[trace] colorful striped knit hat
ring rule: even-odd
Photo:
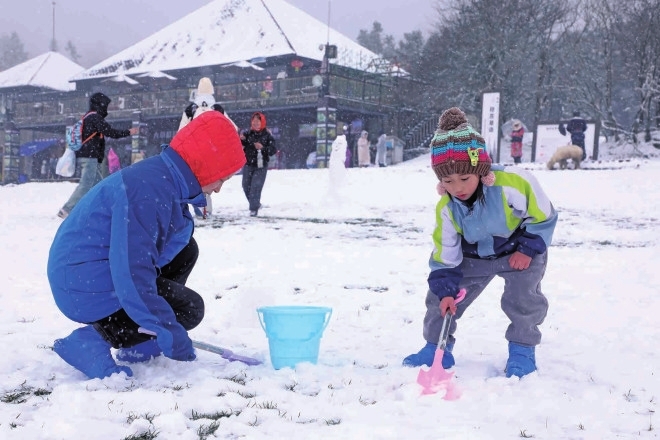
[[[470,126],[464,113],[457,106],[447,110],[440,116],[438,129],[431,142],[432,168],[439,179],[454,174],[475,174],[482,177],[482,182],[489,186],[493,184],[494,176],[490,171],[491,167],[491,160],[487,152],[485,142],[482,136]]]

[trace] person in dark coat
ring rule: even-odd
[[[141,362],[161,354],[177,361],[190,361],[196,358],[188,331],[198,325],[204,317],[204,301],[200,295],[185,285],[198,257],[198,247],[193,237],[194,221],[187,204],[205,206],[205,194],[220,191],[223,183],[241,169],[246,162],[238,135],[231,121],[218,111],[202,113],[179,131],[159,155],[145,159],[110,175],[87,193],[58,229],[49,252],[47,274],[56,305],[67,318],[85,325],[53,343],[53,349],[62,359],[90,378],[101,378],[123,372],[132,376],[130,367],[117,365],[111,354],[111,347],[117,348],[117,359],[127,362]]]
[[[587,125],[585,120],[581,117],[579,111],[573,112],[573,117],[569,121],[566,126],[566,131],[570,132],[571,139],[571,143],[579,147],[583,150],[582,160],[586,160],[585,139],[585,133],[587,129]]]
[[[97,92],[90,97],[88,113],[83,116],[82,133],[83,145],[76,153],[76,166],[81,168],[81,176],[78,185],[68,200],[60,210],[57,215],[63,219],[67,217],[71,211],[85,194],[103,178],[101,167],[105,154],[105,137],[114,138],[122,138],[137,134],[137,128],[132,128],[128,130],[115,130],[105,119],[108,114],[107,110],[111,99],[102,93]]]
[[[257,216],[261,205],[260,199],[263,187],[265,183],[268,167],[269,158],[277,153],[273,136],[267,128],[265,115],[260,112],[255,112],[251,118],[251,125],[250,129],[242,132],[240,136],[247,162],[243,169],[242,186],[247,199],[249,203],[250,216]]]

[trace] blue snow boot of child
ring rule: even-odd
[[[455,364],[455,360],[452,352],[454,346],[454,342],[448,342],[445,347],[445,348],[442,359],[442,365],[444,369],[448,369],[454,366]]]
[[[64,338],[55,340],[53,350],[66,362],[83,373],[91,379],[108,377],[115,373],[125,372],[127,376],[132,376],[132,372],[130,368],[123,366],[118,366],[112,357],[110,351],[111,347],[91,325],[88,325],[75,330],[68,336]]]
[[[122,348],[117,351],[116,356],[117,360],[130,363],[136,363],[149,361],[149,360],[162,354],[162,352],[155,339],[152,339],[128,348]]]
[[[418,353],[407,356],[403,361],[403,366],[412,367],[418,367],[425,365],[429,367],[432,366],[437,348],[437,344],[433,344],[428,342]],[[454,342],[450,342],[446,346],[443,354],[442,363],[443,368],[448,369],[455,365],[455,361],[452,353]]]
[[[511,342],[509,342],[509,356],[505,369],[506,377],[516,376],[520,378],[536,370],[535,355],[535,346],[526,346]]]

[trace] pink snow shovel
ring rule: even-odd
[[[440,338],[432,365],[427,372],[422,367],[418,373],[417,382],[423,387],[421,395],[434,394],[443,389],[445,390],[444,400],[457,400],[461,395],[460,391],[451,380],[454,376],[454,372],[450,372],[444,369],[442,365],[442,360],[447,343],[449,333],[449,329],[453,315],[448,310],[444,317],[440,334]],[[455,303],[459,302],[464,298],[466,293],[465,289],[461,289],[458,294]]]

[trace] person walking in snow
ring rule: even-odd
[[[68,200],[56,215],[64,220],[84,195],[103,178],[102,163],[105,156],[105,138],[122,138],[137,134],[138,129],[134,127],[128,130],[117,130],[113,128],[105,120],[108,114],[108,105],[112,100],[102,93],[98,92],[90,96],[88,113],[83,118],[81,139],[85,140],[80,150],[76,151],[76,166],[81,168],[81,175],[78,185]]]
[[[387,147],[386,142],[387,136],[385,132],[381,132],[380,136],[378,138],[376,146],[376,155],[377,153],[376,162],[379,167],[386,167],[387,157]]]
[[[265,115],[259,111],[252,114],[250,129],[242,132],[240,136],[247,162],[243,169],[242,182],[243,191],[249,203],[250,216],[257,216],[261,205],[261,194],[266,178],[268,167],[269,158],[277,153],[273,136],[267,128]]]
[[[194,101],[189,104],[184,111],[180,121],[179,130],[186,126],[192,120],[199,115],[207,111],[213,110],[218,111],[226,116],[232,123],[238,132],[238,128],[231,120],[225,112],[223,107],[215,101],[214,94],[214,89],[211,80],[207,77],[202,77],[199,81]],[[212,199],[211,194],[206,194],[206,206],[203,207],[193,206],[195,215],[199,218],[206,219],[211,216],[213,211],[212,206]]]
[[[67,336],[54,342],[53,350],[66,362],[91,378],[101,378],[122,372],[132,376],[130,367],[117,365],[111,354],[110,347],[118,348],[117,359],[126,362],[141,362],[162,354],[174,360],[191,361],[196,357],[188,331],[198,325],[204,317],[204,303],[201,295],[184,285],[198,258],[198,248],[193,236],[193,220],[187,204],[204,206],[204,194],[219,192],[224,182],[241,169],[246,161],[238,135],[232,123],[221,112],[202,113],[176,134],[160,154],[143,160],[112,174],[89,191],[58,229],[49,252],[47,274],[56,305],[67,318],[84,325]]]
[[[359,167],[369,167],[371,163],[369,150],[370,144],[368,137],[368,131],[363,130],[357,142],[358,158],[358,163]]]
[[[558,216],[552,204],[534,177],[526,171],[517,167],[506,168],[491,164],[483,137],[470,126],[463,112],[455,107],[447,110],[440,116],[439,127],[431,141],[432,167],[439,180],[437,189],[441,197],[435,209],[436,225],[433,235],[434,248],[429,261],[431,270],[428,279],[429,290],[426,297],[426,313],[423,323],[423,334],[426,344],[420,351],[405,358],[402,365],[411,366],[432,365],[440,333],[444,314],[456,315],[450,326],[448,339],[442,360],[442,368],[451,368],[455,363],[453,352],[457,323],[469,307],[497,275],[505,280],[500,306],[511,322],[504,336],[508,341],[509,356],[506,365],[506,376],[522,377],[536,370],[535,347],[542,340],[539,328],[547,314],[548,302],[540,288],[546,267],[549,248]],[[455,303],[460,288],[467,292],[463,301]]]

